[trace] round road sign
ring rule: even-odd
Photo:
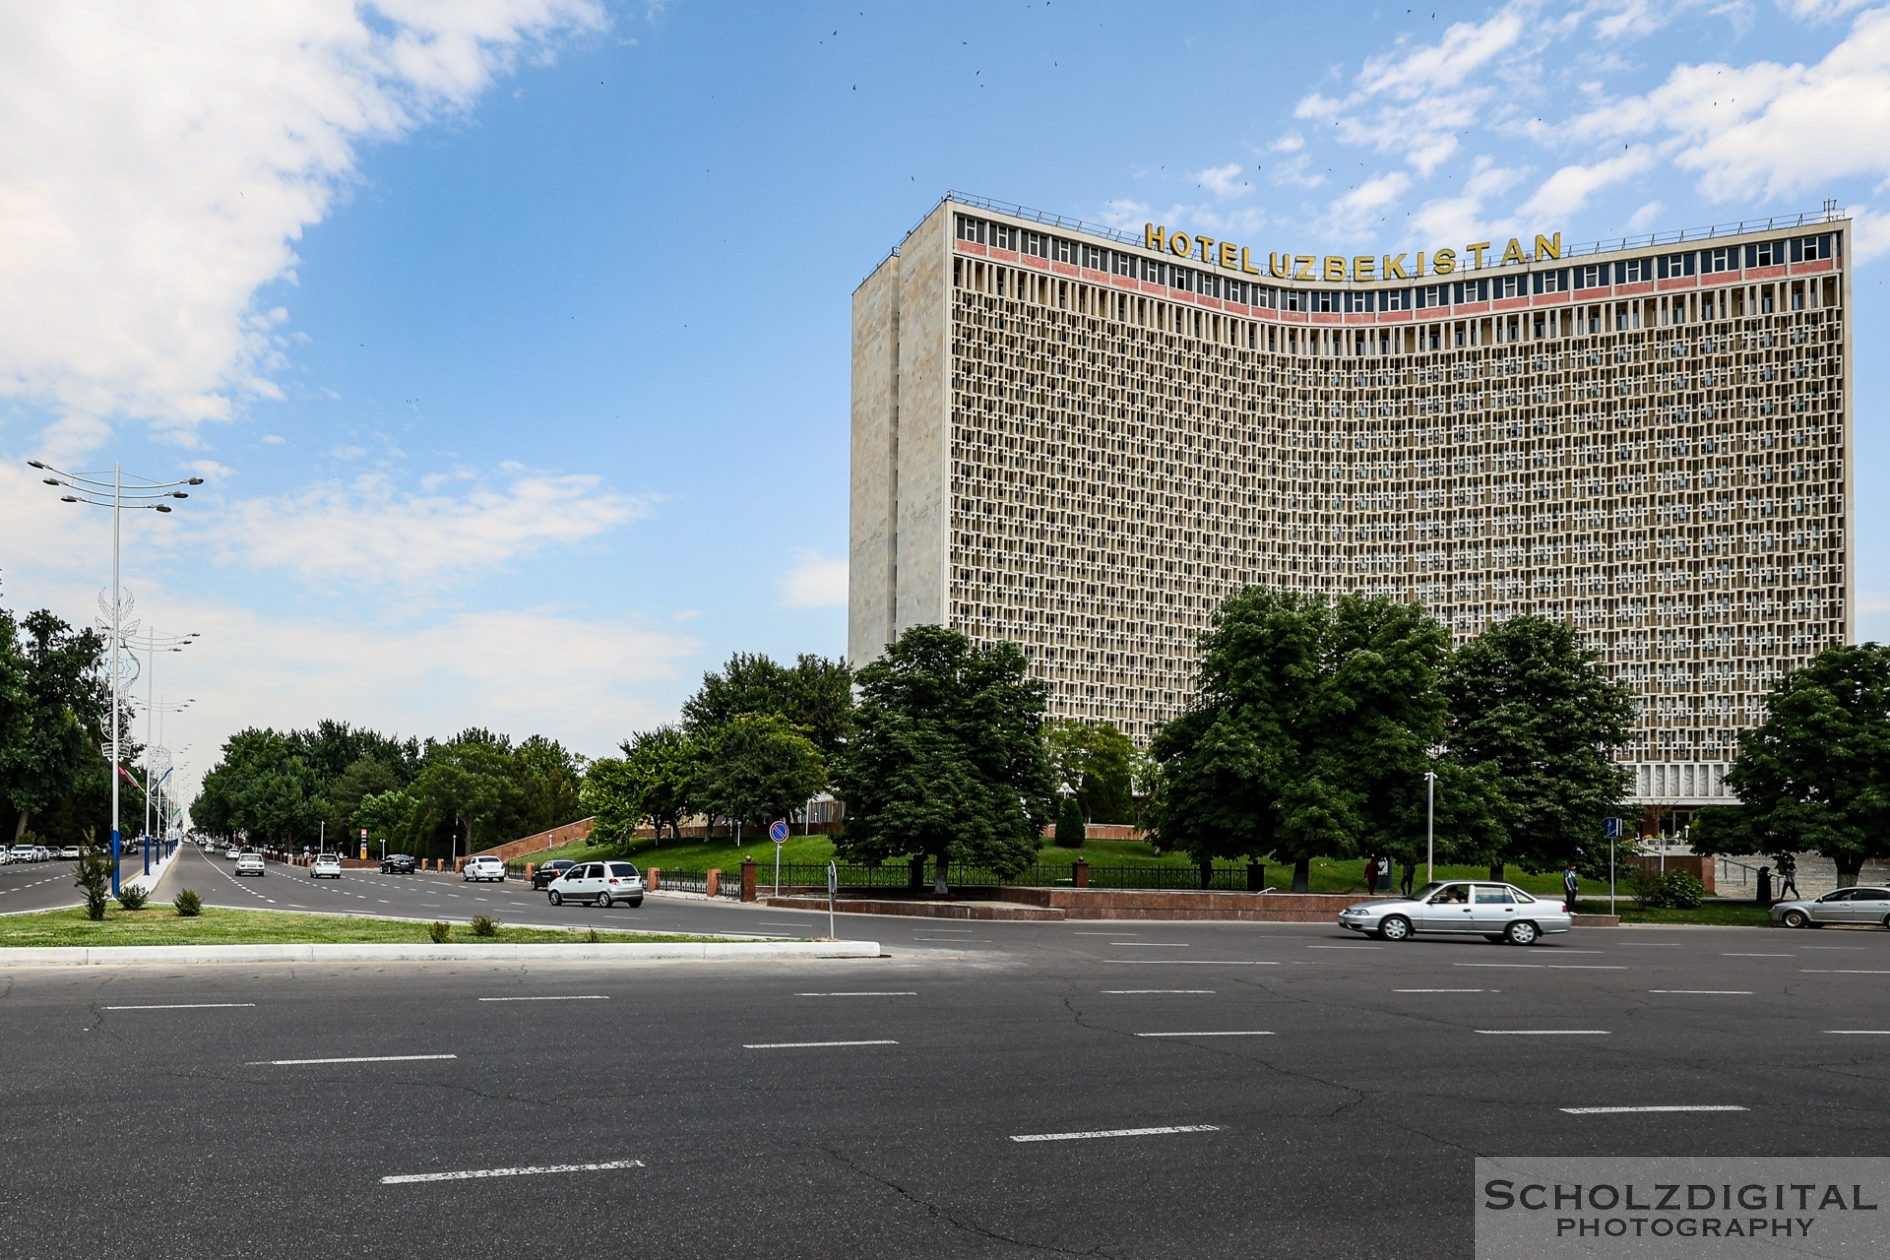
[[[777,845],[784,844],[789,835],[789,826],[785,820],[777,820],[770,825],[769,832],[770,839]]]

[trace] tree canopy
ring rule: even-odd
[[[1578,849],[1598,843],[1607,817],[1619,813],[1630,784],[1628,772],[1613,757],[1631,736],[1634,706],[1632,689],[1609,678],[1598,652],[1581,644],[1570,624],[1526,614],[1490,626],[1454,652],[1444,670],[1443,690],[1451,713],[1447,741],[1451,761],[1475,771],[1485,785],[1505,839],[1498,851],[1487,854],[1495,878],[1506,860],[1533,872],[1556,869],[1575,859]]]
[[[739,714],[717,730],[702,756],[697,793],[705,808],[724,818],[765,826],[770,820],[789,817],[825,786],[827,774],[825,763],[814,743],[783,718],[770,714]]]
[[[1045,734],[1059,788],[1073,792],[1086,821],[1119,823],[1133,820],[1133,776],[1136,751],[1132,740],[1111,722],[1084,722],[1075,719],[1053,719],[1046,723]]]
[[[109,786],[100,754],[112,703],[100,668],[106,641],[92,629],[76,629],[49,611],[37,610],[18,620],[0,608],[0,806],[12,814],[11,838],[17,842],[36,815],[57,815],[94,780]],[[129,762],[137,751],[126,739],[120,753]]]
[[[1007,875],[1022,871],[1035,858],[1041,830],[1052,816],[1055,778],[1043,736],[1046,683],[1030,677],[1022,650],[1008,642],[979,646],[957,631],[925,624],[908,629],[881,657],[860,671],[853,733],[833,780],[849,811],[836,847],[847,858],[875,863],[889,858],[929,856],[936,862],[936,888],[944,892],[949,861],[971,862]]]
[[[1715,812],[1710,825],[1696,830],[1695,847],[1704,852],[1757,852],[1775,854],[1810,849],[1835,862],[1840,884],[1857,883],[1863,861],[1890,858],[1890,646],[1870,643],[1828,648],[1803,667],[1784,676],[1768,693],[1764,720],[1744,735],[1727,778],[1741,804]]]
[[[1382,598],[1345,596],[1332,603],[1312,596],[1250,588],[1224,602],[1201,639],[1196,691],[1188,710],[1158,731],[1150,750],[1159,767],[1159,786],[1151,806],[1152,829],[1163,846],[1181,847],[1203,862],[1219,857],[1269,855],[1294,867],[1294,888],[1308,886],[1311,858],[1404,851],[1423,828],[1424,776],[1443,737],[1445,709],[1437,678],[1449,651],[1446,631],[1419,608]]]

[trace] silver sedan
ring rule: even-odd
[[[1770,910],[1772,921],[1794,928],[1821,926],[1828,924],[1858,924],[1890,926],[1890,887],[1846,887],[1816,898],[1799,899],[1775,903]]]
[[[1530,945],[1545,934],[1569,932],[1574,918],[1557,902],[1541,899],[1507,883],[1454,881],[1428,884],[1408,898],[1358,903],[1343,910],[1338,917],[1339,926],[1390,941],[1404,941],[1416,933],[1484,936],[1488,941]]]

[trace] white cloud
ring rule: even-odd
[[[1852,255],[1857,263],[1869,262],[1890,252],[1890,217],[1867,206],[1861,205],[1848,209],[1853,221]]]
[[[1644,173],[1656,166],[1656,159],[1651,149],[1641,146],[1593,163],[1564,166],[1552,174],[1523,205],[1520,212],[1523,218],[1546,222],[1560,222],[1584,207],[1596,192]]]
[[[654,500],[603,491],[598,476],[552,474],[507,463],[496,474],[460,483],[451,495],[427,488],[412,494],[383,472],[322,484],[300,493],[234,501],[196,532],[219,561],[287,570],[306,582],[346,585],[351,589],[393,588],[409,595],[426,595],[438,583],[527,557],[548,547],[572,545],[649,514]]]
[[[1379,212],[1399,200],[1411,186],[1411,178],[1399,170],[1370,178],[1333,201],[1330,210],[1335,227],[1341,234],[1376,231],[1373,221],[1382,217]]]
[[[367,452],[365,448],[358,445],[338,445],[330,449],[330,456],[341,461],[349,461],[356,460],[364,456]]]
[[[1248,182],[1241,178],[1244,169],[1239,163],[1229,163],[1221,166],[1208,168],[1195,173],[1196,183],[1217,197],[1225,199],[1241,196],[1247,191]]]
[[[1115,199],[1106,203],[1098,217],[1102,223],[1118,230],[1128,230],[1142,226],[1149,221],[1149,207],[1147,203],[1126,199]]]
[[[103,440],[102,419],[135,416],[182,437],[203,422],[229,419],[242,399],[280,396],[269,375],[284,363],[286,310],[254,307],[259,287],[295,276],[294,241],[327,214],[355,177],[358,149],[465,113],[495,78],[574,31],[599,29],[606,21],[598,0],[482,0],[478,3],[425,4],[410,0],[278,0],[218,5],[213,16],[189,0],[125,5],[31,4],[11,9],[0,45],[0,313],[0,397],[17,396],[62,416],[46,446],[69,454]]]
[[[1429,200],[1412,214],[1412,227],[1418,238],[1430,242],[1465,242],[1507,235],[1515,221],[1513,217],[1493,222],[1485,207],[1487,201],[1505,194],[1526,176],[1527,170],[1501,166],[1487,155],[1479,155],[1457,195]]]
[[[782,604],[787,607],[802,608],[818,608],[844,605],[847,601],[848,583],[848,561],[844,558],[832,559],[815,550],[803,549],[796,552],[794,565],[781,580]]]
[[[1529,5],[1510,4],[1483,22],[1461,22],[1451,25],[1437,43],[1406,50],[1402,48],[1367,60],[1358,77],[1358,87],[1369,96],[1384,93],[1409,98],[1431,95],[1437,83],[1456,83],[1514,47],[1523,33]]]
[[[1780,8],[1798,20],[1816,23],[1826,22],[1864,7],[1870,0],[1779,0]]]
[[[286,444],[286,438],[276,434],[266,434],[259,439],[260,444],[267,446],[280,446]]]
[[[212,481],[226,481],[236,476],[236,470],[214,460],[205,459],[188,462],[185,467],[194,474]]]
[[[1663,202],[1655,200],[1646,203],[1637,208],[1627,221],[1626,230],[1631,234],[1647,231],[1655,225],[1663,208]]]

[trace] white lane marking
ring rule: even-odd
[[[1654,994],[1681,995],[1753,995],[1754,991],[1744,990],[1679,990],[1651,989],[1647,992]]]
[[[854,1040],[786,1043],[744,1043],[743,1048],[754,1050],[803,1048],[820,1048],[866,1046],[893,1045],[899,1044],[896,1040],[879,1039],[875,1040]]]
[[[1704,1112],[1746,1112],[1748,1108],[1736,1105],[1652,1105],[1648,1106],[1618,1106],[1566,1107],[1558,1109],[1567,1114],[1576,1115],[1593,1115],[1659,1113]]]
[[[1483,963],[1454,963],[1453,966],[1477,968],[1528,969],[1601,970],[1622,970],[1627,968],[1622,965],[1570,964]]]
[[[1158,994],[1195,995],[1210,995],[1217,992],[1213,990],[1189,989],[1130,989],[1128,990],[1104,990],[1099,992],[1106,995],[1154,995]]]
[[[1831,1029],[1825,1030],[1826,1035],[1841,1035],[1890,1036],[1890,1030]]]
[[[795,996],[806,997],[872,997],[917,996],[916,991],[837,991],[833,992],[808,992],[796,993]]]
[[[1861,952],[1863,947],[1817,946],[1815,945],[1808,945],[1801,948],[1810,951],[1829,951],[1852,952]]]
[[[1220,1127],[1213,1125],[1184,1125],[1112,1130],[1021,1135],[1011,1135],[1009,1140],[1016,1142],[1039,1142],[1147,1136],[1220,1131]]]
[[[594,1163],[469,1170],[440,1173],[394,1175],[381,1178],[379,1184],[390,1185],[491,1178],[614,1170],[645,1167],[642,1161],[632,1159]]]
[[[1521,1030],[1502,1030],[1476,1029],[1478,1035],[1531,1036],[1579,1036],[1610,1035],[1609,1030],[1578,1030],[1556,1029]]]
[[[250,1002],[241,1003],[205,1003],[150,1005],[116,1005],[103,1007],[102,1009],[112,1011],[207,1009],[243,1008],[253,1008],[257,1004]]]
[[[369,1056],[278,1060],[268,1061],[249,1061],[245,1066],[279,1066],[419,1061],[434,1060],[453,1060],[457,1058],[457,1054],[431,1054],[427,1055]]]
[[[1890,970],[1848,969],[1799,969],[1801,973],[1810,974],[1851,974],[1890,975]]]
[[[1180,966],[1184,965],[1267,966],[1282,965],[1276,961],[1173,959],[1138,960],[1134,959],[1107,959],[1106,963],[1126,965]]]
[[[944,943],[993,943],[992,938],[946,937],[924,937],[916,936],[912,938],[915,942]]]
[[[1232,1030],[1228,1031],[1153,1032],[1135,1033],[1137,1038],[1168,1038],[1213,1037],[1266,1036],[1276,1035],[1272,1032],[1263,1030]]]
[[[1439,994],[1460,993],[1481,993],[1495,991],[1478,988],[1411,988],[1407,989],[1394,989],[1393,993]]]
[[[1722,952],[1720,956],[1727,957],[1766,958],[1783,958],[1796,957],[1791,953],[1751,953],[1747,952],[1735,953]]]
[[[1074,931],[1072,935],[1091,936],[1127,936],[1138,935],[1131,933],[1110,932],[1096,931]]]
[[[1311,949],[1346,950],[1374,950],[1383,948],[1382,946],[1366,945],[1327,945],[1313,944],[1305,947]]]
[[[530,996],[482,997],[476,999],[481,1002],[526,1002],[580,1000],[609,1000],[608,995],[534,995]]]
[[[934,932],[943,935],[970,935],[975,929],[950,929],[931,927],[933,928],[922,928],[916,929]]]
[[[1107,943],[1112,946],[1144,947],[1151,948],[1188,948],[1193,946],[1186,943],[1160,942],[1149,942],[1126,940],[1116,940]]]

